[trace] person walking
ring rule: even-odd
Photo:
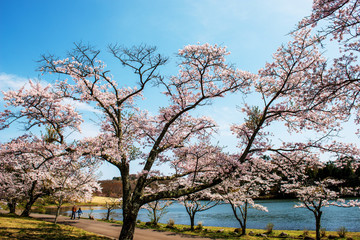
[[[80,219],[82,213],[83,213],[81,209],[81,207],[79,207],[78,211],[77,209],[78,219]]]
[[[76,215],[77,209],[75,205],[72,207],[72,210],[71,219],[75,219],[76,217]]]

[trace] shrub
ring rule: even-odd
[[[320,232],[321,237],[326,237],[326,228],[322,228],[321,227]]]
[[[36,212],[39,213],[46,213],[46,209],[45,206],[39,206],[37,207],[36,208]]]
[[[94,210],[91,208],[90,207],[90,212],[88,214],[88,218],[92,220],[94,220],[94,216],[92,215]]]
[[[344,238],[346,236],[347,230],[346,228],[342,226],[343,227],[340,227],[337,231],[338,234],[340,238]]]
[[[203,225],[201,221],[197,223],[197,228],[195,229],[202,230],[203,229]]]
[[[274,224],[272,223],[268,223],[265,228],[266,232],[266,234],[271,234],[273,231]]]
[[[0,209],[6,210],[10,210],[9,209],[8,205],[4,202],[0,202]]]
[[[282,238],[290,237],[288,236],[290,235],[284,232],[281,232],[278,236]]]
[[[167,221],[167,225],[170,227],[174,227],[175,223],[176,222],[172,219],[170,219]]]
[[[242,229],[240,228],[235,228],[234,231],[236,233],[241,233],[242,231]]]

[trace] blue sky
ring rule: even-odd
[[[121,65],[115,65],[105,50],[107,44],[118,43],[125,46],[137,45],[142,43],[158,46],[159,52],[173,58],[176,52],[185,45],[200,43],[218,44],[227,47],[231,54],[227,59],[241,69],[255,72],[264,65],[265,61],[271,61],[271,56],[282,43],[286,43],[290,39],[287,35],[301,18],[310,15],[312,0],[162,0],[134,0],[130,1],[116,0],[31,0],[0,0],[0,91],[21,86],[29,79],[37,78],[39,74],[36,70],[41,54],[51,53],[56,55],[63,56],[72,48],[74,42],[84,41],[104,50],[105,54],[101,56],[119,79],[127,75],[122,75]],[[219,137],[221,144],[234,148],[237,140],[228,131],[229,124],[239,122],[241,115],[235,110],[240,100],[238,96],[232,96],[202,110],[201,114],[210,115],[218,122],[221,130]],[[119,175],[116,169],[106,165],[102,167],[103,179],[108,179]],[[0,141],[5,141],[17,135],[20,131],[10,130],[0,135]],[[175,59],[163,70],[167,74],[176,74]],[[147,99],[159,99],[156,89],[152,89],[147,92]],[[87,123],[84,127],[86,134],[90,135],[94,133],[91,123]],[[142,105],[152,111],[156,112],[156,107],[149,101]],[[4,108],[1,100],[0,110]],[[125,83],[129,84],[128,78]]]
[[[25,0],[0,0],[0,72],[19,75],[23,77],[31,77],[35,75],[36,61],[42,53],[53,53],[62,55],[73,46],[73,42],[84,41],[103,49],[110,43],[119,43],[128,46],[144,43],[158,46],[160,51],[170,56],[185,45],[208,42],[212,44],[217,43],[228,47],[232,53],[231,60],[243,69],[256,71],[271,55],[280,44],[286,41],[286,35],[301,17],[309,15],[311,8],[310,0],[216,0],[136,0],[132,1],[112,0],[65,0],[57,1],[35,0],[31,1]]]

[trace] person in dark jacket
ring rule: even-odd
[[[72,207],[72,210],[71,219],[75,219],[76,217],[76,215],[77,209],[75,205]]]

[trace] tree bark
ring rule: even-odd
[[[248,203],[246,200],[245,205],[243,209],[243,224],[242,231],[242,235],[246,235],[246,231],[247,219],[247,217]]]
[[[12,199],[7,203],[7,204],[9,208],[9,210],[11,214],[15,214],[16,210],[16,204],[17,206],[16,200]]]
[[[107,210],[106,220],[109,220],[110,216],[110,209]]]
[[[56,213],[55,217],[54,224],[57,224],[57,221],[58,217],[60,214],[61,205],[59,205],[58,204]]]
[[[246,224],[245,222],[243,227],[242,225],[242,235],[246,235]]]
[[[57,209],[55,217],[54,224],[57,224],[57,220],[59,215],[60,215],[60,210],[63,203],[63,201],[62,197],[60,197],[57,207]]]
[[[24,217],[29,217],[31,210],[31,208],[35,202],[39,197],[43,196],[44,195],[40,195],[34,194],[35,189],[37,185],[37,181],[33,181],[35,182],[32,182],[32,186],[30,190],[29,191],[29,199],[26,204],[25,208],[22,213],[21,216]]]
[[[33,205],[37,199],[38,198],[33,198],[29,200],[26,204],[25,208],[21,214],[22,217],[29,217],[31,210],[31,209]]]
[[[237,207],[230,201],[229,202],[231,207],[233,211],[235,217],[239,223],[242,230],[242,235],[246,235],[246,224],[247,212],[247,208],[246,210],[245,208],[246,212],[245,216],[241,209],[241,206]],[[239,217],[236,210],[238,208],[241,214],[242,218],[242,219]]]
[[[158,224],[157,211],[158,201],[155,201],[155,206],[153,210],[153,220],[152,224],[157,225]]]
[[[191,227],[191,231],[194,231],[194,224],[195,214],[191,215],[190,214]]]
[[[133,207],[127,207],[123,209],[123,225],[120,233],[119,240],[133,240],[136,223],[136,221],[138,213],[140,207],[136,207],[132,206]]]
[[[320,240],[321,236],[320,236],[321,220],[322,211],[319,211],[314,213],[315,214],[316,222],[316,240]]]

